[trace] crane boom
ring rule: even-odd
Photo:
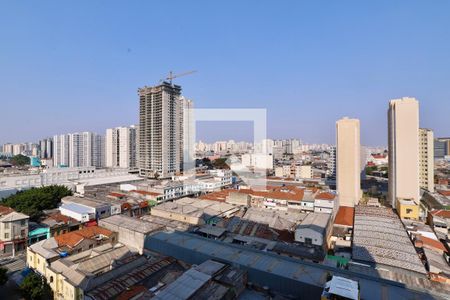
[[[171,85],[173,79],[188,75],[192,74],[193,73],[198,72],[194,70],[192,71],[190,71],[178,74],[173,74],[173,73],[171,70],[168,75],[165,79],[166,80],[168,80]],[[161,81],[163,81],[162,79]]]

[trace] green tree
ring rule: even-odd
[[[21,154],[18,154],[10,159],[10,163],[15,166],[20,166],[29,165],[30,163],[30,158]]]
[[[72,195],[72,191],[64,186],[53,185],[45,187],[31,189],[19,192],[4,199],[2,203],[4,205],[12,208],[19,212],[29,215],[32,221],[37,221],[42,215],[42,210],[57,208],[63,197]]]
[[[40,300],[53,299],[53,293],[50,287],[46,281],[46,279],[35,273],[29,273],[24,279],[20,285],[21,292],[26,299],[33,300]]]
[[[6,268],[0,267],[0,286],[5,285],[8,280],[7,270],[8,271]]]

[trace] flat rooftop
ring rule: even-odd
[[[99,225],[102,226],[101,224],[104,223],[110,224],[119,227],[118,232],[120,232],[120,229],[123,228],[145,234],[150,233],[157,230],[163,229],[165,227],[163,225],[131,217],[124,215],[115,215],[99,220]]]
[[[383,265],[423,274],[427,273],[399,217],[390,208],[376,207],[372,207],[359,205],[355,207],[355,215],[353,237],[352,258],[357,261]]]

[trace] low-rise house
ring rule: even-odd
[[[64,215],[59,211],[53,211],[48,213],[40,223],[46,225],[49,229],[50,237],[56,236],[62,234],[73,231],[81,229],[81,222],[75,219],[68,216]]]
[[[67,204],[76,204],[87,208],[90,212],[94,214],[96,219],[106,218],[112,215],[120,214],[120,205],[111,205],[110,203],[96,199],[87,198],[83,198],[72,196],[67,196],[62,199],[60,203]]]
[[[396,209],[400,219],[414,220],[418,220],[419,218],[419,205],[415,203],[412,199],[397,199],[396,205]]]
[[[16,252],[20,251],[25,250],[28,238],[28,222],[29,216],[19,213],[12,209],[8,207],[4,206],[0,206],[0,254],[5,255],[10,255],[15,256]]]
[[[342,250],[346,250],[351,248],[351,239],[353,230],[354,220],[354,208],[352,207],[340,206],[335,218],[332,230],[331,243],[336,253]]]
[[[86,227],[80,230],[63,234],[41,241],[29,246],[27,249],[27,266],[40,273],[41,275],[46,276],[48,266],[54,261],[62,257],[88,250],[106,243],[115,243],[117,240],[117,234],[107,229],[95,226],[90,227]]]
[[[222,218],[229,218],[239,211],[239,207],[226,203],[207,200],[201,200],[194,198],[184,197],[186,198],[179,199],[172,202],[165,202],[152,208],[150,215],[195,225],[203,225],[207,223],[217,223]]]
[[[39,241],[44,240],[48,238],[50,238],[50,228],[44,224],[40,224],[33,222],[29,222],[28,242],[28,246]]]
[[[336,194],[335,194],[331,192],[320,192],[315,196],[314,207],[314,212],[319,213],[328,213],[330,214],[337,211],[338,206],[339,202],[337,198]]]
[[[165,226],[158,224],[138,219],[123,215],[115,215],[110,217],[99,220],[99,226],[110,230],[118,233],[118,241],[123,244],[135,249],[141,254],[143,254],[144,244],[146,237],[155,232],[165,229]]]
[[[429,212],[427,218],[428,223],[434,230],[439,237],[443,239],[448,239],[450,236],[450,210],[445,210],[439,209],[441,210],[434,210]]]
[[[324,213],[309,213],[301,223],[297,227],[295,231],[295,241],[302,244],[306,246],[317,247],[327,249],[327,243],[328,235],[330,231],[330,214]]]
[[[447,284],[450,284],[450,266],[444,255],[438,252],[428,248],[424,248],[424,253],[427,260],[427,264],[429,273],[430,280]]]

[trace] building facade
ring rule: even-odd
[[[106,130],[105,149],[106,163],[106,167],[114,167],[131,169],[135,169],[137,165],[136,163],[137,153],[137,139],[138,127],[134,125],[127,127],[119,127],[108,129]]]
[[[83,132],[79,133],[75,133],[59,135],[55,135],[53,138],[53,157],[54,155],[53,163],[55,167],[59,167],[63,166],[68,167],[91,167],[89,166],[101,167],[105,167],[105,137],[91,132]]]
[[[353,207],[354,205],[358,204],[362,195],[361,188],[361,157],[360,134],[360,123],[358,119],[343,118],[336,122],[336,167],[337,189],[340,200],[340,205]]]
[[[419,202],[419,104],[416,99],[406,97],[404,98],[391,100],[389,104],[388,117],[388,140],[389,162],[389,172],[388,199],[394,209],[398,200],[413,200],[417,205]]]
[[[164,82],[157,86],[140,88],[138,91],[140,99],[139,145],[139,171],[141,176],[167,178],[178,173],[182,170],[183,160],[183,101],[181,97],[181,87],[167,82]]]
[[[420,187],[429,191],[432,192],[434,191],[434,138],[433,131],[429,129],[422,129],[422,127],[419,131],[419,175]]]

